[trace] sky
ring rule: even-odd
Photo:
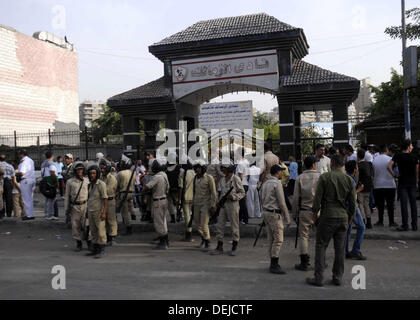
[[[401,24],[400,0],[371,0],[367,1],[347,0],[265,0],[196,1],[184,0],[173,1],[125,0],[71,0],[0,0],[0,24],[10,26],[25,34],[30,35],[37,31],[48,31],[60,36],[66,35],[69,42],[74,44],[79,56],[79,100],[106,100],[110,97],[159,78],[163,75],[163,64],[148,52],[148,46],[184,29],[201,20],[264,12],[292,26],[303,28],[309,44],[309,54],[303,59],[323,68],[360,79],[370,77],[374,86],[389,80],[391,67],[401,72],[401,41],[391,39],[382,32],[388,26]],[[217,98],[212,101],[226,101],[253,100],[254,108],[260,111],[267,112],[277,105],[272,96],[255,93],[240,93]],[[406,9],[418,6],[418,0],[406,0]]]

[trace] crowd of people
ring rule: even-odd
[[[248,218],[262,218],[268,234],[270,264],[269,271],[276,274],[285,274],[279,263],[284,228],[291,226],[291,218],[296,222],[300,257],[300,262],[294,266],[298,270],[306,271],[310,269],[309,245],[310,229],[316,231],[314,278],[306,279],[309,285],[323,286],[323,272],[326,267],[325,253],[329,243],[333,238],[335,253],[332,283],[340,285],[344,270],[344,259],[366,260],[361,250],[365,230],[384,225],[385,202],[387,210],[389,226],[400,232],[409,231],[409,206],[411,210],[411,230],[417,231],[416,191],[419,180],[419,160],[413,149],[412,141],[406,140],[399,147],[394,144],[387,146],[362,145],[355,150],[349,145],[339,150],[319,144],[315,146],[314,155],[302,159],[303,171],[300,175],[299,165],[293,156],[288,159],[288,165],[274,154],[269,145],[265,143],[264,168],[251,165],[240,150],[241,158],[237,163],[217,164],[213,161],[208,165],[202,161],[179,160],[176,154],[170,153],[164,163],[152,153],[145,153],[145,164],[140,160],[134,161],[123,154],[117,163],[99,152],[94,163],[75,161],[71,154],[55,158],[53,152],[46,152],[44,161],[41,166],[41,181],[38,187],[45,198],[45,220],[58,220],[57,195],[64,197],[66,222],[71,224],[73,238],[76,242],[76,251],[81,252],[85,240],[89,251],[88,255],[100,258],[104,256],[106,246],[112,245],[118,233],[117,214],[121,213],[126,236],[132,234],[132,220],[136,219],[136,207],[141,212],[141,221],[153,222],[158,238],[157,249],[169,249],[168,223],[183,222],[185,226],[185,241],[193,241],[193,221],[201,239],[198,248],[213,255],[223,254],[226,222],[230,222],[232,245],[229,255],[236,256],[240,238],[240,224],[248,224]],[[0,155],[0,209],[2,214],[20,216],[25,220],[34,220],[33,193],[35,187],[34,164],[25,151],[21,149],[19,166],[15,167],[7,163],[5,155]],[[400,201],[402,223],[399,227],[394,220],[395,197]],[[215,224],[216,246],[211,250],[211,236],[209,226]],[[350,235],[353,227],[357,230],[352,244]],[[377,221],[372,225],[372,218],[377,211]]]

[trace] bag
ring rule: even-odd
[[[50,183],[48,177],[45,177],[41,180],[40,185],[40,191],[45,197],[53,199],[57,196],[56,195],[57,191],[55,185]]]

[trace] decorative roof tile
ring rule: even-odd
[[[202,21],[196,23],[184,30],[166,38],[157,43],[154,44],[150,47],[157,46],[206,40],[246,36],[289,31],[300,29],[284,23],[273,17],[265,13],[260,13],[258,14],[254,14],[232,17],[214,19]]]
[[[355,78],[351,77],[341,74],[324,69],[312,64],[306,62],[302,60],[294,60],[292,70],[292,75],[282,77],[281,87],[282,86],[286,87],[293,86],[324,84],[342,82],[348,82],[359,81]]]
[[[168,89],[165,88],[164,81],[164,76],[158,79],[141,86],[125,92],[112,97],[107,101],[114,101],[129,100],[142,99],[161,98],[170,97],[170,93]]]

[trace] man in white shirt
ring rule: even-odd
[[[42,163],[41,168],[41,174],[42,178],[46,180],[52,189],[58,187],[57,169],[53,161],[54,159],[54,155],[50,150],[45,153],[46,160]],[[58,220],[58,218],[54,216],[54,208],[56,204],[56,193],[53,193],[51,197],[45,196],[45,205],[44,210],[46,220]],[[57,214],[58,216],[58,211]]]
[[[325,154],[325,146],[321,144],[317,144],[315,148],[315,155],[317,162],[317,171],[321,174],[331,171],[331,167],[330,166],[331,162],[330,158],[326,157]]]
[[[240,208],[239,215],[239,219],[242,224],[248,224],[248,220],[247,199],[246,194],[248,190],[248,186],[249,166],[249,161],[246,159],[242,157],[243,148],[240,148],[240,157],[241,157],[237,164],[236,171],[236,175],[241,179],[245,192],[245,196],[240,200],[239,201]]]
[[[27,150],[20,150],[19,153],[20,162],[18,168],[18,174],[21,190],[21,192],[25,208],[26,216],[21,218],[24,220],[34,220],[33,195],[35,187],[35,172],[34,163],[32,159],[27,156]]]
[[[394,205],[396,188],[396,184],[394,178],[388,170],[388,165],[392,158],[387,155],[388,151],[387,147],[384,145],[380,147],[380,154],[374,158],[373,162],[374,178],[373,185],[374,183],[374,193],[375,203],[378,210],[378,217],[379,219],[375,226],[384,226],[383,219],[384,215],[385,201],[387,205],[387,209],[389,220],[389,227],[399,226],[394,222]]]
[[[248,190],[246,195],[247,203],[248,215],[252,218],[256,217],[260,218],[262,216],[260,204],[260,200],[257,187],[259,181],[259,177],[261,173],[261,169],[254,165],[249,168]]]

